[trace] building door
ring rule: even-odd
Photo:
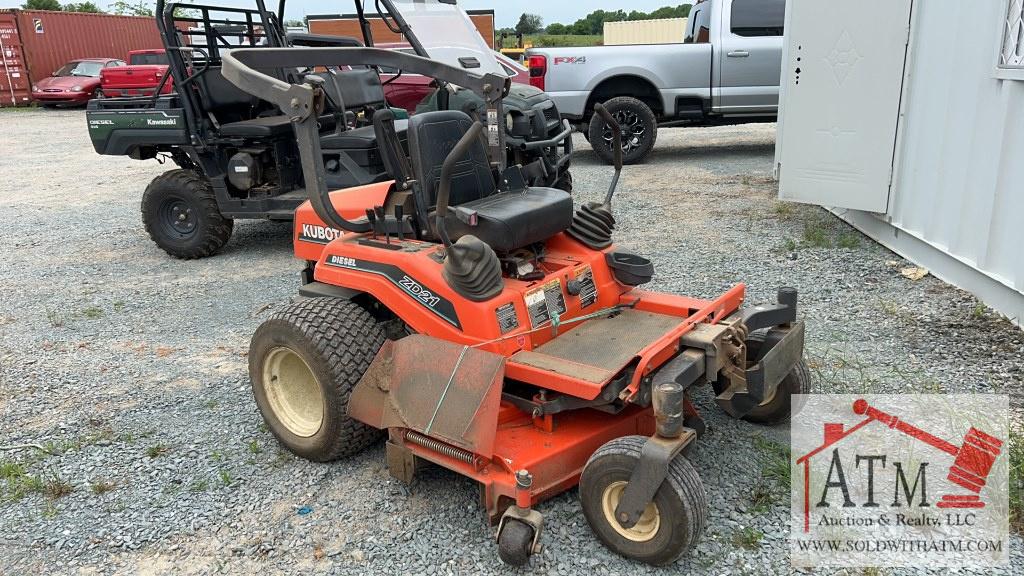
[[[909,31],[912,0],[873,0],[853,1],[789,0],[786,25],[786,47],[776,158],[781,198],[826,206],[885,213],[888,203]]]

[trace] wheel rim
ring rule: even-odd
[[[296,353],[289,348],[277,347],[269,352],[263,364],[263,382],[268,403],[275,416],[290,432],[300,437],[311,437],[319,431],[323,422],[324,405],[319,383],[306,362]]]
[[[649,502],[640,518],[632,528],[624,528],[615,517],[615,511],[621,499],[627,483],[626,481],[616,481],[607,486],[602,495],[602,508],[606,521],[620,536],[635,542],[645,542],[654,538],[660,527],[660,512],[654,502]]]
[[[624,154],[628,154],[633,151],[640,148],[647,132],[647,128],[640,116],[635,112],[628,110],[620,110],[611,114],[621,128],[622,132],[622,149]],[[612,128],[606,124],[602,132],[604,141],[609,149],[612,148],[614,137]]]
[[[165,232],[174,237],[184,240],[189,239],[196,235],[198,228],[197,218],[191,205],[182,198],[170,198],[162,203],[159,211],[161,224]]]

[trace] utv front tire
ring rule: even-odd
[[[182,259],[196,259],[212,255],[221,249],[230,238],[233,228],[233,221],[221,215],[214,193],[208,181],[194,171],[178,169],[169,171],[155,178],[144,192],[141,208],[142,216],[147,233],[158,246],[170,255]]]
[[[337,298],[312,298],[294,304],[275,314],[257,329],[251,342],[249,354],[249,371],[256,403],[269,429],[284,447],[300,457],[317,462],[326,462],[357,454],[382,437],[382,432],[349,417],[347,411],[352,390],[362,377],[385,340],[384,330],[368,312],[350,300]]]
[[[622,96],[608,100],[602,104],[619,124],[622,129],[623,164],[633,164],[642,162],[652,150],[657,138],[657,119],[650,107],[645,103],[635,98]],[[599,114],[595,113],[590,121],[588,132],[588,140],[596,154],[607,164],[612,164],[614,160],[612,145],[612,130]]]

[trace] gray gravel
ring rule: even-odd
[[[288,225],[242,221],[223,253],[207,260],[180,263],[165,256],[147,239],[139,220],[139,201],[145,184],[163,169],[155,163],[96,156],[87,140],[83,111],[0,112],[0,204],[6,223],[0,230],[0,445],[40,444],[55,454],[29,449],[0,452],[0,574],[45,573],[110,574],[309,573],[468,574],[503,573],[472,483],[440,469],[428,469],[411,488],[388,478],[380,446],[350,460],[328,465],[310,464],[281,451],[263,426],[249,392],[245,353],[254,327],[296,292],[298,264],[291,256]],[[1009,392],[1021,422],[1024,333],[978,305],[974,298],[931,277],[912,283],[898,273],[905,263],[818,208],[778,204],[770,175],[775,125],[755,126],[664,130],[647,165],[626,168],[616,205],[619,242],[653,258],[659,271],[652,288],[710,298],[744,280],[752,302],[772,299],[777,285],[799,286],[803,313],[808,323],[808,353],[819,392]],[[546,517],[545,550],[524,572],[542,574],[739,574],[788,573],[788,493],[769,483],[775,501],[758,509],[750,501],[772,450],[763,441],[787,443],[787,428],[765,428],[727,419],[706,395],[699,400],[711,427],[694,461],[709,489],[712,523],[697,551],[666,570],[651,569],[610,554],[591,536],[572,490],[540,506]],[[580,138],[574,173],[582,200],[602,195],[610,175]],[[735,536],[750,526],[764,537],[744,548]],[[1012,538],[1014,567],[1024,564],[1020,538]]]

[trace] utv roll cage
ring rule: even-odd
[[[502,101],[511,86],[511,78],[491,73],[478,75],[429,59],[392,50],[369,48],[241,48],[222,55],[222,74],[239,88],[277,106],[283,114],[291,118],[300,155],[302,172],[311,203],[318,216],[331,226],[351,232],[363,233],[372,230],[368,221],[349,221],[338,214],[329,200],[325,171],[321,158],[318,119],[324,105],[325,97],[321,78],[308,75],[301,84],[283,81],[259,70],[347,66],[387,66],[426,76],[470,90],[482,97],[487,106],[486,117],[489,156],[498,174],[505,170],[505,137],[497,122],[497,118],[503,118]],[[390,0],[378,0],[389,5]]]

